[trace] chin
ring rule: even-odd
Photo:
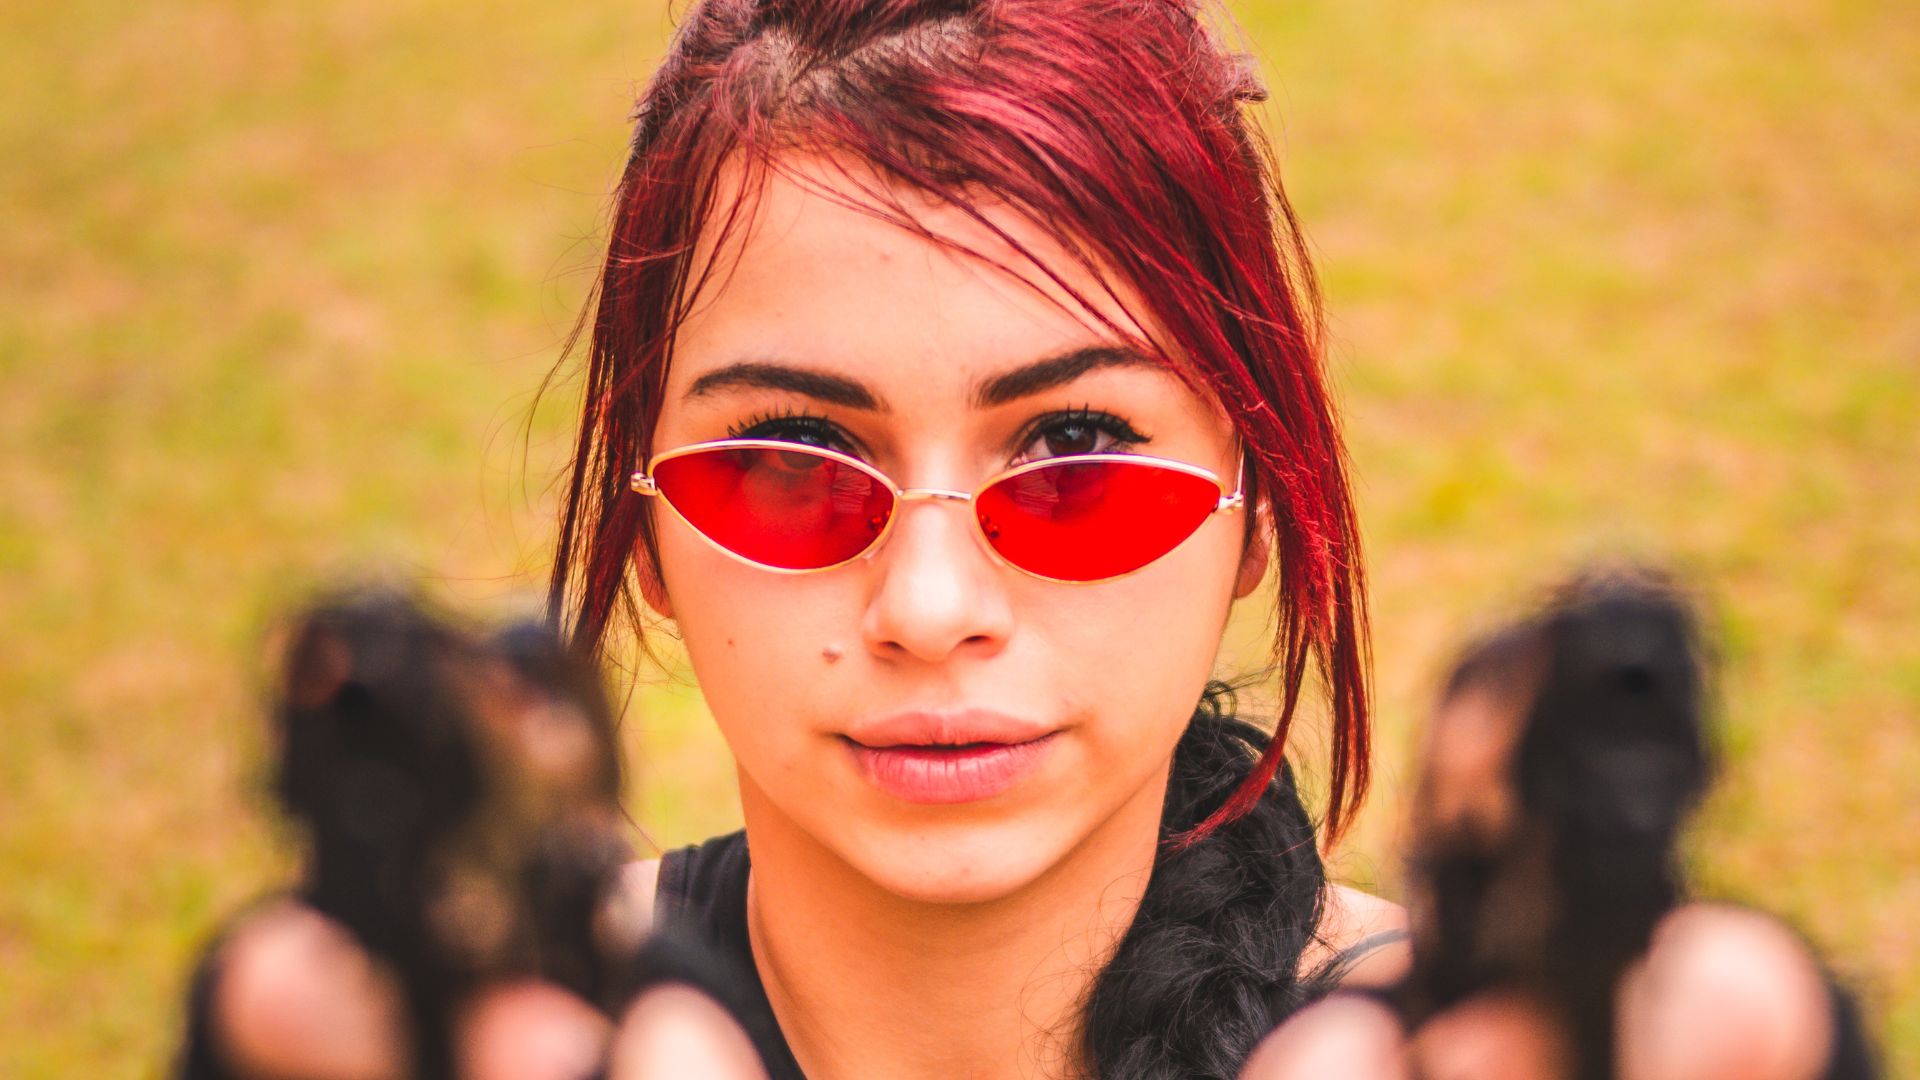
[[[855,870],[889,893],[918,904],[989,904],[1015,895],[1044,877],[1065,855],[1070,845],[1057,820],[1044,830],[1031,820],[990,823],[930,823],[873,825],[853,832],[834,846]]]

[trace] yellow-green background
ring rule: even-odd
[[[348,567],[427,575],[458,602],[491,609],[533,596],[570,401],[566,387],[529,411],[589,279],[634,90],[664,46],[669,15],[653,1],[66,2],[0,4],[0,931],[0,1076],[151,1074],[170,1047],[185,968],[209,926],[284,871],[288,853],[251,794],[264,627],[306,585]],[[1730,776],[1690,847],[1706,887],[1788,913],[1862,986],[1900,1074],[1920,1075],[1920,323],[1920,9],[1901,2],[1633,0],[1601,4],[1307,0],[1235,8],[1270,82],[1286,175],[1325,272],[1374,578],[1383,765],[1367,824],[1337,866],[1393,892],[1393,834],[1410,733],[1450,642],[1579,556],[1620,550],[1672,558],[1716,598],[1728,662]],[[648,691],[631,712],[639,817],[660,842],[694,840],[734,821],[727,764],[690,691]]]

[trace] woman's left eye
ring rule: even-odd
[[[1042,417],[1031,426],[1023,439],[1018,459],[1023,462],[1055,457],[1107,453],[1147,442],[1147,437],[1138,432],[1123,418],[1098,410],[1080,409]]]

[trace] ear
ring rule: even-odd
[[[1270,504],[1262,498],[1253,510],[1253,519],[1235,582],[1234,599],[1242,599],[1257,590],[1265,577],[1273,548],[1273,520]]]
[[[656,562],[644,539],[637,537],[631,551],[631,555],[641,596],[649,609],[662,619],[673,619],[673,614],[670,599],[659,573]]]

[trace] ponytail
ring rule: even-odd
[[[1081,1028],[1085,1059],[1100,1080],[1232,1080],[1263,1036],[1315,994],[1310,979],[1300,978],[1296,968],[1320,921],[1325,879],[1312,826],[1295,786],[1291,768],[1283,765],[1249,812],[1184,845],[1180,841],[1232,794],[1267,751],[1271,735],[1235,717],[1232,688],[1212,682],[1176,749],[1161,824],[1162,847],[1134,921],[1090,992]]]

